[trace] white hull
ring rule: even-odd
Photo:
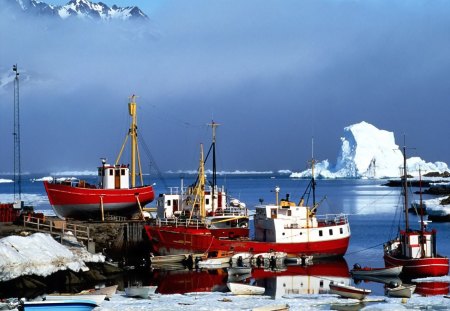
[[[134,287],[129,287],[125,288],[125,290],[126,296],[131,297],[144,298],[148,298],[150,294],[154,294],[156,290],[157,286],[132,286]]]
[[[405,298],[410,298],[411,296],[414,292],[416,288],[416,285],[399,285],[398,287],[392,288],[387,288],[386,291],[386,295],[390,297]]]
[[[341,297],[361,300],[371,293],[371,290],[358,288],[353,286],[342,284],[330,284],[330,293],[336,294],[341,296]]]
[[[231,292],[235,295],[260,295],[264,294],[266,288],[262,287],[249,285],[246,284],[236,283],[229,282],[231,283],[227,283],[227,285]]]

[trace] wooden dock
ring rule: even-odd
[[[71,223],[64,220],[57,220],[44,217],[42,218],[25,215],[23,217],[23,225],[24,229],[32,231],[49,233],[53,236],[57,236],[62,239],[65,235],[69,234],[74,236],[78,240],[86,242],[92,241],[91,235],[89,226]]]

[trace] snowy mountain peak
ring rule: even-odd
[[[328,160],[326,160],[316,164],[316,171],[319,176],[325,178],[375,178],[396,177],[400,177],[403,164],[403,157],[402,152],[395,143],[394,133],[385,130],[381,130],[364,121],[344,128],[344,134],[341,138],[341,148],[335,166],[331,166]],[[408,175],[419,176],[419,167],[423,175],[429,172],[437,172],[442,173],[449,170],[447,164],[442,162],[428,163],[418,157],[413,157],[407,160]],[[292,173],[290,177],[307,177],[311,176],[311,169],[297,173]]]
[[[119,7],[116,5],[109,7],[105,4],[101,2],[96,3],[88,0],[70,0],[66,5],[60,6],[53,6],[37,0],[8,0],[9,4],[14,8],[18,9],[27,14],[51,16],[57,17],[64,19],[75,17],[80,19],[103,20],[148,20],[148,16],[136,6],[126,7]]]

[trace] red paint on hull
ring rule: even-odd
[[[176,271],[155,270],[152,278],[158,286],[157,293],[164,294],[182,294],[196,292],[211,292],[217,289],[226,288],[227,274],[224,270],[182,270]]]
[[[146,225],[145,230],[151,242],[154,252],[163,255],[187,252],[196,252],[215,251],[220,250],[224,251],[247,252],[258,253],[274,251],[280,251],[293,255],[312,255],[317,258],[326,257],[343,256],[348,248],[349,241],[349,237],[338,239],[318,242],[288,243],[263,242],[244,239],[236,239],[218,238],[211,234],[211,230],[204,228],[177,227],[171,226],[156,226]],[[230,234],[234,229],[229,229]]]
[[[448,295],[449,291],[449,283],[445,282],[422,282],[420,283],[416,283],[416,288],[415,293],[419,294],[423,296]]]
[[[271,271],[270,269],[260,268],[253,268],[252,273],[252,277],[257,279],[270,278],[276,276],[289,276],[294,275],[317,276],[323,276],[334,277],[349,278],[350,275],[347,263],[344,258],[336,258],[333,260],[322,260],[316,261],[311,265],[299,265],[287,266],[285,270],[277,271],[279,270]]]
[[[74,187],[66,185],[49,183],[45,181],[44,184],[49,200],[56,213],[63,217],[80,217],[94,213],[99,214],[101,201],[103,201],[103,207],[105,212],[114,212],[120,214],[128,214],[139,211],[138,207],[137,196],[139,201],[142,207],[151,202],[154,198],[154,191],[152,186],[146,186],[127,189],[108,189],[90,188]]]
[[[402,274],[410,277],[419,277],[442,276],[447,275],[449,271],[449,261],[447,257],[420,258],[416,259],[412,258],[397,258],[385,253],[384,258],[385,264],[387,267],[396,266],[403,266]]]

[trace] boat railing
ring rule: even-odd
[[[219,216],[248,216],[248,211],[246,208],[232,207],[228,207],[224,209],[219,208],[215,211],[214,215]]]
[[[184,218],[175,217],[171,218],[155,218],[154,220],[156,225],[160,227],[163,226],[187,227],[193,227],[197,228],[206,226],[205,225],[205,224],[202,220],[198,219],[192,219]]]
[[[320,226],[339,225],[345,224],[348,223],[348,218],[346,214],[323,214],[325,215],[320,215],[316,216],[318,222]]]

